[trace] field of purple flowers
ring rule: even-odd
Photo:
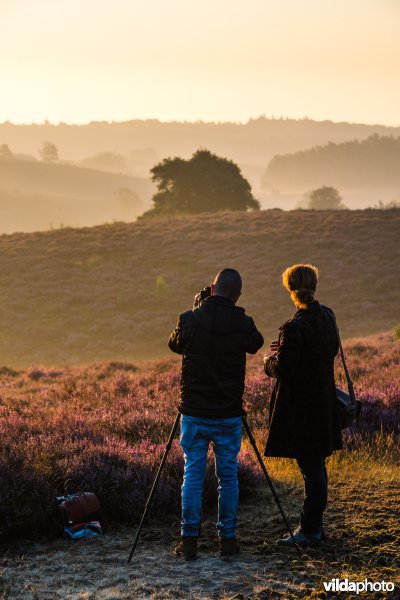
[[[57,369],[32,368],[24,371],[16,371],[3,367],[0,372],[0,537],[4,539],[17,536],[39,536],[60,531],[61,526],[54,502],[55,494],[61,493],[65,478],[74,478],[99,496],[106,521],[110,523],[135,522],[140,514],[173,421],[177,403],[179,382],[179,362],[174,359],[136,365],[114,362],[95,364],[85,368],[68,367]],[[347,342],[346,349],[358,396],[363,402],[362,416],[357,424],[345,433],[346,448],[338,460],[347,461],[367,456],[375,462],[394,466],[399,459],[400,407],[399,363],[400,344],[388,333]],[[262,374],[261,356],[250,359],[245,399],[250,423],[262,448],[267,429],[267,403],[273,383]],[[178,510],[183,461],[178,441],[175,441],[152,508],[158,516]],[[240,459],[240,481],[242,497],[262,481],[259,468],[255,462],[248,444],[244,442]],[[209,501],[217,492],[210,458],[205,488],[205,502]],[[279,462],[272,463],[274,479],[280,480]],[[338,383],[344,385],[342,372],[338,364]]]

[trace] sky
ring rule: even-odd
[[[257,116],[325,119],[393,125],[400,125],[400,0],[0,0],[0,120],[24,123],[49,121],[83,123],[95,120],[121,121],[131,119],[246,121]]]

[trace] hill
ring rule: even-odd
[[[281,194],[279,198],[270,198],[268,194],[264,198],[261,188],[261,178],[266,166],[274,155],[291,153],[332,142],[337,143],[355,139],[362,140],[374,134],[400,136],[400,127],[326,121],[316,121],[309,119],[279,119],[260,117],[244,123],[220,122],[161,122],[157,120],[134,120],[123,122],[92,122],[85,125],[61,124],[55,125],[49,123],[25,125],[18,125],[8,122],[0,123],[0,143],[7,143],[13,152],[22,152],[36,155],[44,140],[50,140],[55,143],[63,160],[80,161],[90,156],[105,152],[119,153],[125,156],[126,161],[133,173],[143,175],[155,162],[152,157],[180,156],[188,159],[198,148],[207,148],[218,155],[228,158],[239,164],[245,177],[250,181],[254,192],[267,206],[291,207],[295,202]]]
[[[340,189],[356,189],[361,190],[386,187],[400,192],[400,137],[393,137],[373,135],[362,141],[355,140],[337,144],[330,142],[325,145],[289,154],[275,156],[268,165],[263,178],[265,188],[276,188],[288,191],[308,190],[323,185],[331,185]]]
[[[17,190],[0,190],[0,233],[27,232],[40,231],[67,226],[80,227],[103,223],[119,221],[133,221],[146,207],[135,193],[130,194],[134,200],[128,206],[124,201],[122,196],[116,191],[108,196],[101,196],[97,198],[36,193],[21,192]]]
[[[51,226],[67,225],[82,226],[99,224],[116,219],[133,220],[149,206],[152,193],[154,187],[150,180],[83,167],[65,163],[48,163],[40,161],[15,159],[0,159],[0,232],[30,231],[47,229]],[[118,194],[119,189],[130,189],[136,199],[129,208],[119,201]]]
[[[322,270],[318,297],[336,311],[344,337],[366,335],[393,327],[399,321],[398,304],[400,284],[397,275],[400,261],[398,239],[400,211],[270,211],[255,213],[224,213],[125,223],[78,229],[67,228],[40,233],[4,235],[0,237],[0,294],[1,316],[0,365],[21,366],[34,363],[50,364],[91,362],[95,360],[152,358],[167,353],[166,339],[175,324],[178,313],[189,308],[195,293],[210,282],[219,269],[228,266],[236,267],[242,272],[245,288],[241,301],[267,338],[276,337],[278,326],[293,313],[293,306],[280,281],[281,271],[289,265],[301,261],[314,263]]]

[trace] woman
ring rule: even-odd
[[[295,458],[305,482],[305,497],[300,519],[300,526],[296,529],[294,537],[297,544],[304,547],[320,546],[324,536],[322,520],[327,501],[328,484],[325,460],[334,451],[342,448],[341,433],[336,406],[336,395],[334,377],[334,359],[338,351],[337,333],[327,308],[322,306],[314,297],[318,278],[318,269],[312,265],[298,264],[287,269],[283,274],[283,282],[297,308],[297,313],[280,327],[279,340],[271,344],[271,354],[265,355],[264,360],[265,373],[276,380],[270,403],[270,427],[265,450],[265,456]],[[290,536],[277,541],[279,545],[290,546],[293,542]]]

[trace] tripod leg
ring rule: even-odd
[[[147,501],[144,510],[142,517],[140,521],[137,533],[128,559],[129,564],[131,560],[139,539],[140,534],[142,530],[145,518],[156,490],[157,485],[161,475],[161,473],[165,463],[178,427],[181,418],[181,414],[178,412],[175,419],[167,444],[154,481]]]
[[[244,414],[242,417],[243,424],[250,442],[254,449],[255,453],[272,494],[281,514],[289,534],[297,550],[301,553],[299,546],[296,544],[292,530],[289,524],[286,516],[278,496],[276,492],[271,479],[266,468],[256,444],[256,442],[248,424],[247,418]]]

